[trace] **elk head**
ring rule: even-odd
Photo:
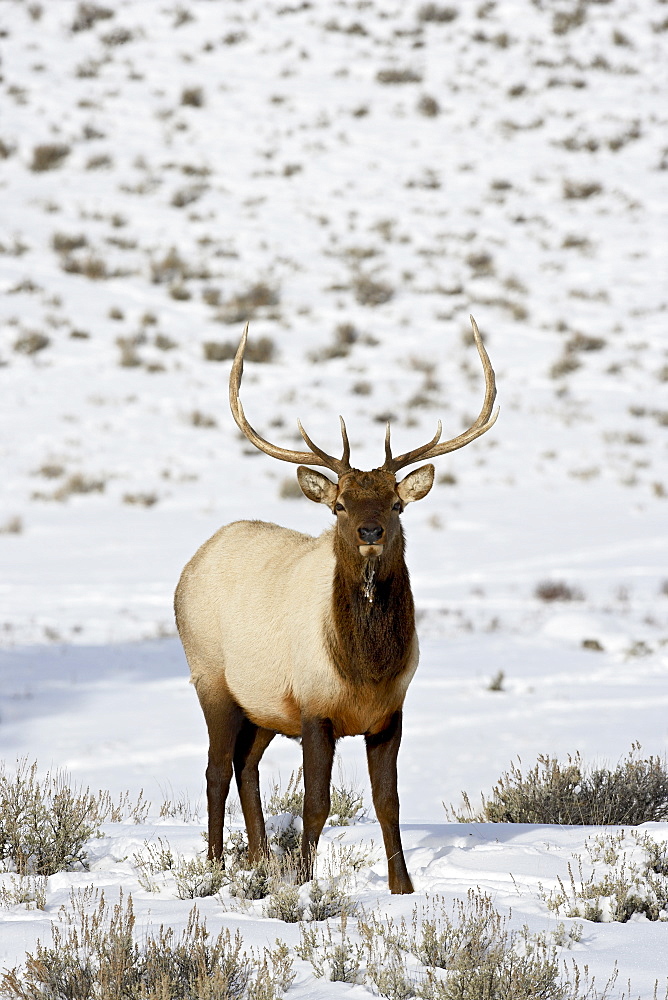
[[[338,459],[327,454],[314,444],[298,420],[299,431],[310,450],[306,452],[285,449],[270,443],[260,436],[247,421],[239,397],[248,328],[247,324],[240,342],[230,374],[230,404],[233,416],[239,428],[255,447],[275,458],[299,465],[297,476],[301,490],[309,500],[327,505],[337,518],[337,536],[349,552],[358,551],[361,561],[376,560],[401,537],[399,517],[406,504],[424,498],[432,488],[435,470],[432,464],[422,465],[397,483],[396,473],[406,466],[462,448],[491,428],[498,416],[498,408],[493,412],[496,390],[494,372],[474,319],[470,317],[476,346],[482,363],[485,379],[485,397],[479,416],[468,430],[447,441],[440,442],[442,430],[440,421],[435,435],[430,441],[395,458],[391,453],[389,422],[385,434],[385,461],[381,467],[367,472],[350,467],[350,447],[344,420],[340,417],[343,446],[342,458]],[[326,467],[338,477],[336,482],[307,466]]]

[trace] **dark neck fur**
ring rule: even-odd
[[[362,560],[354,553],[350,553],[336,535],[334,545],[336,563],[333,585],[333,633],[330,637],[330,652],[337,670],[347,680],[355,684],[376,683],[392,680],[406,668],[414,633],[414,607],[408,572],[404,559],[404,540],[402,532],[376,562],[371,603],[365,595]]]

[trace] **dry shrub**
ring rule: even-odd
[[[51,241],[52,248],[59,253],[68,254],[87,246],[88,242],[87,237],[83,234],[69,234],[58,232],[53,234]]]
[[[173,340],[165,334],[157,333],[154,339],[154,343],[157,348],[162,351],[168,351],[179,347],[178,342]]]
[[[418,72],[409,68],[386,68],[378,71],[376,75],[377,82],[391,85],[422,82],[422,75]]]
[[[568,865],[569,880],[557,879],[558,887],[546,892],[541,886],[541,894],[550,910],[568,917],[579,917],[595,922],[626,922],[638,913],[650,921],[664,921],[668,912],[668,843],[655,841],[649,833],[622,829],[587,839],[584,846],[594,870],[585,878],[583,874],[581,854],[574,855],[578,874],[576,878],[573,863]]]
[[[89,30],[99,21],[109,19],[114,16],[114,11],[110,9],[91,2],[80,2],[77,6],[74,20],[71,26],[71,30],[73,33]]]
[[[80,473],[74,473],[68,477],[66,481],[52,494],[52,499],[59,501],[64,501],[73,495],[81,495],[104,492],[107,483],[104,479],[88,477]]]
[[[54,169],[60,166],[71,151],[70,147],[63,143],[49,143],[38,145],[34,147],[32,160],[30,164],[30,169],[34,172],[43,172]]]
[[[492,255],[486,251],[473,252],[467,256],[466,261],[473,272],[475,277],[480,277],[493,275],[495,271],[494,260]]]
[[[188,418],[188,422],[192,424],[194,427],[213,428],[217,427],[217,422],[215,418],[209,415],[205,414],[198,409],[191,412]]]
[[[267,336],[254,339],[248,339],[243,360],[258,363],[271,363],[275,357],[275,345],[273,340]],[[209,361],[225,361],[233,359],[239,345],[229,341],[222,342],[216,341],[208,341],[203,343],[203,351],[205,359]]]
[[[69,255],[64,256],[61,261],[61,267],[66,273],[73,274],[79,274],[86,277],[91,280],[102,280],[112,276],[108,270],[106,263],[103,258],[91,252],[79,257]]]
[[[459,12],[456,7],[444,6],[434,3],[427,3],[418,8],[417,17],[420,22],[427,23],[449,23],[455,20],[458,16]]]
[[[181,284],[190,279],[209,280],[210,274],[205,266],[193,266],[184,259],[175,247],[171,247],[161,258],[153,259],[150,266],[151,274],[151,281],[155,284]]]
[[[7,774],[4,763],[0,763],[0,863],[5,870],[14,871],[21,875],[50,875],[62,870],[87,867],[86,841],[98,833],[100,825],[107,820],[118,822],[127,814],[139,822],[144,821],[148,805],[141,794],[135,804],[130,803],[127,792],[115,804],[108,792],[91,793],[90,789],[70,785],[68,776],[64,771],[48,772],[42,780],[37,775],[37,764],[24,759],[17,761],[15,774]]]
[[[394,289],[388,284],[373,278],[368,275],[360,274],[355,277],[353,284],[353,289],[356,301],[361,305],[372,306],[382,305],[392,299],[394,295]]]
[[[101,36],[100,41],[105,45],[109,47],[116,47],[124,45],[132,41],[135,36],[133,30],[120,26]]]
[[[565,376],[579,369],[582,363],[573,353],[566,350],[563,355],[552,364],[549,370],[550,377],[557,379]]]
[[[202,1000],[277,1000],[289,987],[294,977],[286,946],[279,944],[272,950],[265,948],[262,955],[242,951],[242,939],[238,931],[233,938],[227,928],[213,938],[195,906],[190,912],[187,927],[179,937],[170,927],[144,933],[139,944],[135,940],[135,920],[131,895],[125,902],[121,889],[119,901],[112,907],[108,906],[103,893],[88,890],[78,893],[72,892],[69,909],[62,906],[60,914],[64,927],[52,923],[52,943],[49,948],[38,941],[34,954],[28,954],[25,966],[6,972],[0,982],[3,996],[20,1000],[48,1000],[55,997],[66,997],[70,1000],[122,997],[126,1000]]]
[[[449,807],[449,816],[460,822],[495,822],[574,825],[636,825],[647,822],[660,822],[668,819],[668,773],[665,760],[654,756],[639,760],[636,755],[640,747],[635,743],[628,755],[614,768],[584,766],[579,753],[568,757],[565,765],[548,755],[540,755],[535,766],[524,776],[519,765],[512,763],[510,769],[501,776],[488,799],[481,795],[482,809],[475,813],[468,797],[464,792],[465,811],[459,814]]]
[[[570,352],[591,352],[601,350],[606,346],[606,342],[604,338],[587,335],[577,331],[568,341],[566,345],[566,350]]]
[[[280,295],[277,289],[262,281],[254,284],[244,291],[238,293],[225,302],[216,315],[216,320],[228,324],[233,324],[246,322],[254,317],[258,309],[276,306],[280,300]]]
[[[13,346],[14,350],[18,353],[28,355],[33,355],[45,349],[50,343],[50,339],[45,335],[38,332],[27,332],[18,337]]]
[[[577,2],[573,5],[571,10],[561,10],[554,12],[552,20],[552,29],[555,35],[563,35],[585,23],[587,12],[586,3],[581,2]]]
[[[601,184],[595,181],[585,182],[580,182],[564,179],[562,191],[564,199],[571,200],[586,199],[602,192],[603,188]]]
[[[562,581],[544,581],[537,585],[534,592],[535,597],[547,603],[559,601],[561,602],[580,601],[584,600],[584,595],[579,589],[568,584]]]
[[[137,350],[138,345],[142,342],[142,338],[134,337],[120,337],[116,338],[116,343],[120,350],[119,366],[123,367],[137,367],[142,364],[142,360]]]
[[[123,502],[130,505],[149,507],[155,505],[158,501],[158,495],[152,492],[145,492],[141,493],[126,493],[123,497]]]
[[[204,93],[203,89],[198,86],[193,87],[183,88],[181,96],[181,105],[199,108],[203,107],[205,102]]]
[[[46,462],[36,470],[34,474],[43,476],[44,478],[53,479],[61,477],[65,472],[65,466],[58,462]]]
[[[350,323],[343,323],[337,325],[334,331],[333,341],[330,346],[325,347],[318,351],[311,352],[308,356],[312,362],[317,363],[335,358],[339,358],[348,356],[354,343],[359,339],[359,334],[355,326]]]
[[[417,107],[418,112],[426,117],[436,117],[440,112],[440,105],[436,99],[428,95],[423,95],[418,102]]]
[[[557,945],[568,947],[574,939],[562,926],[558,935],[531,934],[526,926],[519,930],[510,930],[507,917],[499,915],[488,895],[470,889],[465,900],[456,900],[451,908],[442,897],[435,896],[415,906],[412,920],[396,920],[376,912],[364,913],[357,921],[358,941],[349,936],[347,913],[343,913],[338,934],[331,924],[322,930],[302,925],[300,945],[296,948],[298,956],[310,962],[317,977],[365,986],[388,1000],[407,1000],[416,996],[428,1000],[559,1000],[604,1000],[615,981],[614,974],[600,994],[586,973],[582,977],[575,967],[571,976],[558,960]]]
[[[188,206],[199,200],[208,189],[208,185],[199,183],[201,184],[193,184],[175,191],[170,202],[173,207],[183,208]]]
[[[229,341],[224,342],[214,341],[208,341],[203,343],[203,352],[205,360],[220,362],[230,360],[234,358],[238,346]]]
[[[20,516],[15,515],[10,517],[5,521],[0,524],[0,535],[11,534],[21,534],[23,530],[23,522]]]

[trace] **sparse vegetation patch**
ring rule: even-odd
[[[60,923],[52,923],[52,942],[50,946],[38,942],[34,953],[28,955],[25,965],[6,972],[0,981],[0,989],[5,997],[20,1000],[47,1000],[54,997],[67,997],[73,1000],[89,1000],[122,996],[128,1000],[197,1000],[278,1000],[289,987],[294,977],[287,949],[281,944],[260,954],[242,951],[242,938],[238,931],[234,937],[226,928],[213,938],[196,908],[191,909],[186,930],[178,936],[171,928],[162,926],[141,935],[136,934],[132,896],[125,899],[121,890],[119,901],[110,907],[103,894],[95,890],[72,893],[69,907],[60,908]]]
[[[55,169],[61,166],[64,161],[69,155],[71,151],[70,147],[66,144],[62,143],[45,143],[34,147],[30,167],[33,172],[43,172]]]
[[[639,745],[635,744],[629,754],[614,769],[584,765],[579,753],[569,756],[565,765],[549,755],[541,755],[533,768],[523,774],[520,762],[511,764],[510,769],[502,775],[489,798],[481,797],[481,809],[475,812],[468,797],[464,792],[465,811],[461,813],[449,808],[449,814],[460,822],[483,822],[579,825],[637,825],[647,822],[660,822],[668,819],[668,773],[665,760],[654,756],[642,759],[638,757]]]
[[[64,771],[47,772],[43,778],[39,778],[36,763],[29,764],[25,759],[17,761],[14,773],[9,773],[4,762],[0,762],[0,864],[3,870],[25,875],[51,875],[58,871],[87,868],[86,842],[97,833],[101,824],[106,821],[118,822],[127,815],[142,823],[149,808],[142,795],[133,804],[126,793],[115,803],[107,792],[92,793],[89,788],[73,786]]]

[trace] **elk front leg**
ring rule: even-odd
[[[304,792],[302,851],[302,876],[306,882],[312,878],[314,864],[318,841],[330,809],[330,785],[335,746],[332,723],[327,719],[302,717],[302,736]]]
[[[275,735],[274,731],[259,727],[245,719],[237,739],[234,755],[234,770],[248,837],[248,851],[251,864],[256,864],[269,854],[260,794],[258,766],[263,753]]]
[[[379,733],[365,736],[368,765],[375,811],[381,827],[388,863],[388,880],[390,892],[394,894],[413,893],[413,887],[405,862],[401,840],[399,824],[399,801],[397,787],[397,757],[401,739],[402,725],[402,711],[398,710],[392,717],[389,726]]]
[[[202,684],[198,688],[198,695],[209,733],[209,750],[206,777],[208,813],[208,855],[209,861],[222,858],[223,841],[224,811],[233,769],[233,760],[235,744],[244,719],[243,712],[232,698],[225,684],[222,680],[216,687],[203,689]]]

